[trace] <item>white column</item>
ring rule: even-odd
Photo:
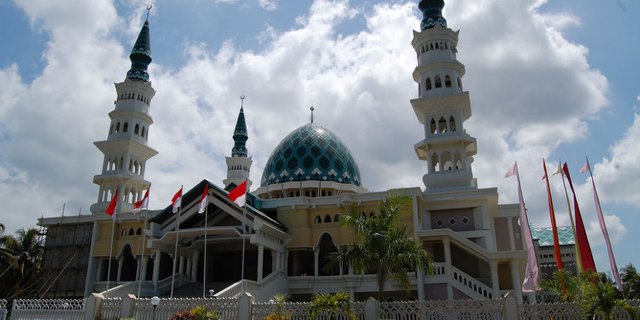
[[[492,260],[488,263],[490,263],[490,268],[492,281],[493,293],[493,299],[496,299],[500,297],[499,281],[498,268],[498,262],[494,260]]]
[[[418,268],[416,273],[417,275],[417,285],[418,297],[418,301],[424,301],[425,299],[424,282],[424,278],[425,272],[423,268]]]
[[[118,269],[116,283],[121,281],[121,277],[122,269],[124,261],[124,256],[122,255],[118,257]]]
[[[156,249],[155,253],[154,262],[154,266],[153,270],[152,281],[155,288],[158,285],[159,277],[160,263],[161,251]]]
[[[142,257],[138,257],[136,260],[136,275],[135,279],[139,281],[140,279],[141,281],[141,269]]]
[[[450,243],[450,239],[444,237],[443,242],[444,252],[445,264],[445,268],[446,278],[448,279],[452,279],[452,272]],[[450,283],[448,281],[447,286],[447,292],[448,300],[452,300],[453,298],[453,289]]]
[[[314,250],[314,276],[319,276],[319,247],[315,247]]]
[[[264,250],[264,246],[260,245],[258,247],[258,252],[257,271],[257,280],[258,282],[262,281],[263,276]]]
[[[148,280],[146,279],[147,271],[147,266],[149,258],[148,256],[143,256],[142,259],[142,269],[140,277],[140,280],[144,281]]]
[[[187,257],[186,268],[187,276],[190,277],[192,276],[192,271],[191,273],[192,265],[192,259],[191,257]]]
[[[180,256],[179,259],[179,271],[177,271],[181,274],[184,274],[185,261],[185,257],[184,256]]]
[[[515,260],[510,260],[511,266],[511,271],[512,283],[513,291],[519,304],[522,304],[522,296],[521,285],[520,270],[519,261]]]
[[[95,258],[94,253],[95,244],[99,234],[99,230],[100,230],[98,221],[94,221],[93,230],[89,255],[88,265],[87,269],[88,271],[86,276],[84,296],[86,297],[90,295],[93,290],[94,286],[94,281],[99,279],[101,272],[102,263],[101,259]],[[99,270],[95,274],[92,272]],[[94,264],[97,263],[97,266]]]
[[[191,278],[192,282],[196,282],[197,280],[197,269],[199,260],[199,256],[200,252],[198,251],[194,251],[193,254],[192,261]]]

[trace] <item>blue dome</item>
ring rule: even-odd
[[[262,177],[261,186],[292,181],[304,181],[308,180],[325,181],[331,181],[361,186],[359,169],[350,151],[336,135],[321,126],[314,123],[309,123],[295,130],[285,137],[275,149],[266,164]]]

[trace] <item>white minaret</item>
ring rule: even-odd
[[[117,96],[115,103],[115,109],[108,114],[111,120],[108,133],[107,140],[93,142],[104,155],[101,174],[94,176],[93,182],[99,186],[99,193],[97,202],[91,206],[91,212],[95,214],[102,214],[109,202],[116,188],[119,188],[120,204],[118,212],[128,212],[132,210],[132,204],[142,198],[144,190],[150,186],[150,182],[145,180],[144,176],[147,160],[156,155],[157,151],[151,148],[147,144],[149,128],[153,121],[149,113],[150,103],[155,93],[150,81],[147,68],[152,61],[150,47],[149,24],[146,20],[130,54],[131,66],[124,81],[115,85]]]
[[[222,181],[226,188],[232,183],[237,186],[245,180],[247,180],[247,189],[250,189],[252,183],[250,179],[250,168],[252,164],[252,158],[248,156],[246,145],[248,137],[243,108],[243,101],[245,97],[244,94],[241,98],[241,108],[237,120],[233,136],[234,144],[231,157],[225,157],[227,168],[227,178]]]
[[[465,67],[456,59],[458,32],[447,27],[446,21],[442,16],[443,0],[422,0],[418,5],[424,17],[421,23],[421,32],[414,31],[412,44],[417,54],[418,64],[413,73],[413,78],[418,84],[419,98],[410,101],[419,121],[424,125],[425,139],[417,143],[414,147],[419,159],[427,161],[427,173],[422,177],[427,191],[477,187],[471,168],[473,157],[477,153],[476,140],[464,131],[464,122],[471,117],[471,111],[469,95],[463,88],[461,79],[465,72]]]

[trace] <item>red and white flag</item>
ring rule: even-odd
[[[106,210],[105,209],[105,213],[111,216],[113,216],[117,204],[119,191],[117,187],[115,191],[115,192]]]
[[[206,183],[204,187],[199,206],[198,213],[204,213],[207,205],[207,199],[209,187],[208,189],[208,183]]]
[[[579,173],[582,174],[587,173],[585,172],[590,171],[590,168],[588,162],[587,162],[579,169]]]
[[[245,181],[235,188],[228,193],[228,198],[235,202],[238,206],[243,207],[246,203],[247,183],[246,179]]]
[[[173,213],[177,213],[179,210],[181,206],[182,196],[183,187],[181,187],[175,194],[172,199],[171,204],[172,202],[172,211]]]
[[[142,210],[148,210],[149,192],[150,187],[149,189],[147,189],[144,196],[141,200],[134,203],[133,207],[133,211],[134,213],[138,213]]]

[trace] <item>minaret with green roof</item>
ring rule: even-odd
[[[468,134],[463,123],[471,117],[471,110],[469,93],[463,90],[462,79],[465,73],[465,66],[457,60],[458,32],[448,28],[446,19],[442,15],[444,0],[420,0],[419,7],[423,14],[420,31],[414,31],[412,44],[417,55],[418,64],[412,75],[418,86],[418,98],[410,101],[419,122],[424,126],[425,138],[414,146],[418,158],[427,162],[427,172],[423,177],[427,192],[471,188],[477,188],[471,165],[477,151],[476,139]]]
[[[115,108],[109,113],[110,121],[107,140],[93,142],[104,155],[101,173],[94,176],[93,182],[99,186],[99,195],[96,203],[91,206],[91,212],[98,215],[103,213],[116,189],[119,189],[119,203],[118,212],[131,212],[133,203],[142,198],[144,190],[152,184],[144,178],[147,160],[156,155],[157,151],[147,145],[150,126],[153,122],[149,113],[150,103],[155,93],[150,81],[147,69],[152,60],[150,46],[149,22],[146,20],[129,55],[131,66],[124,81],[115,84],[116,93]]]
[[[222,181],[226,188],[231,184],[239,185],[242,181],[247,180],[247,187],[251,187],[250,172],[250,168],[252,164],[252,158],[248,156],[246,145],[248,137],[243,107],[243,102],[245,97],[244,94],[241,98],[241,108],[236,123],[233,135],[234,144],[231,157],[225,157],[227,166],[227,178]]]

